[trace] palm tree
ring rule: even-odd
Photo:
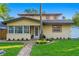
[[[40,4],[40,39],[42,39],[43,35],[43,28],[42,17],[42,4]]]
[[[4,20],[5,21],[7,21],[9,18],[9,13],[8,15],[9,10],[7,6],[8,5],[4,3],[2,4],[1,2],[0,7],[0,18]]]

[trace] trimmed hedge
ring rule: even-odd
[[[43,44],[47,43],[47,40],[43,39],[45,40],[40,39],[42,40],[38,40],[37,39],[36,44]]]

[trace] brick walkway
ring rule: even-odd
[[[30,54],[32,47],[34,43],[31,42],[31,43],[26,44],[24,48],[19,52],[18,56],[30,56]]]

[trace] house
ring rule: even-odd
[[[1,23],[3,22],[0,22],[0,40],[5,40],[6,38],[7,31],[6,27],[7,26]]]
[[[33,39],[38,39],[40,35],[40,14],[18,14],[19,16],[20,17],[7,21],[3,23],[6,24],[7,28],[7,40],[23,40],[30,39],[28,40]],[[73,22],[74,21],[70,20],[58,19],[63,15],[59,13],[57,14],[42,14],[43,29],[43,33],[46,38],[66,38],[70,37],[71,29]]]

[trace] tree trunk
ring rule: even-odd
[[[42,17],[42,4],[40,4],[40,39],[42,39],[43,35],[43,28]]]

